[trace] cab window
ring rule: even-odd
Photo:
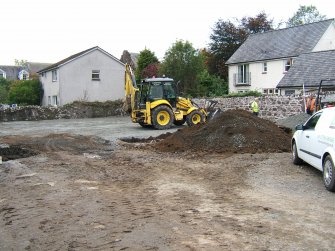
[[[150,89],[150,99],[155,100],[162,99],[163,97],[163,90],[161,85],[159,84],[153,84]]]

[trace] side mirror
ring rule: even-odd
[[[298,125],[294,128],[297,130],[304,130],[304,126],[301,124]]]

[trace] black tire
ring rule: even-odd
[[[330,192],[335,192],[335,168],[334,163],[330,155],[328,155],[323,162],[323,176],[324,184],[327,190],[332,191]]]
[[[180,126],[184,124],[186,120],[184,117],[182,120],[174,120],[173,124],[177,126]]]
[[[295,141],[293,141],[292,144],[292,160],[293,164],[298,165],[302,164],[303,162],[299,157],[298,155],[297,148]]]
[[[159,105],[161,106],[155,107],[152,111],[152,124],[155,129],[163,130],[168,129],[171,127],[174,120],[173,112],[172,111],[168,106],[164,105]]]
[[[193,126],[199,123],[201,123],[205,122],[205,115],[201,112],[199,110],[195,110],[193,111],[189,114],[188,114],[186,118],[186,123],[187,121],[188,126]]]

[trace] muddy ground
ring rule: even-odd
[[[199,151],[184,152],[166,151],[156,151],[163,140],[156,144],[153,139],[146,142],[129,143],[118,140],[113,142],[94,136],[86,136],[63,132],[43,136],[5,135],[0,136],[0,143],[25,149],[34,156],[5,161],[0,167],[0,250],[335,250],[334,218],[335,196],[323,187],[321,173],[308,165],[294,166],[291,162],[289,152],[259,153],[218,152],[214,153]]]

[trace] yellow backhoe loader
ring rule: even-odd
[[[182,125],[186,122],[190,126],[206,121],[208,114],[205,109],[201,108],[192,102],[189,98],[178,97],[176,93],[176,86],[173,79],[169,78],[149,78],[145,79],[137,86],[133,72],[130,66],[126,63],[125,78],[125,85],[126,101],[130,109],[129,110],[131,114],[131,118],[134,123],[138,123],[144,127],[152,127],[156,129],[169,129],[173,124],[178,125]]]

